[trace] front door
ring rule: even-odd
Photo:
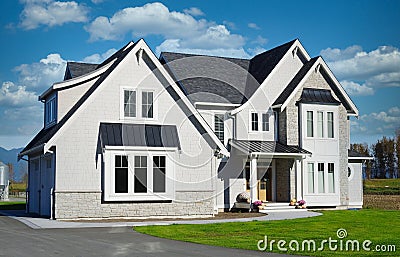
[[[258,184],[258,199],[262,201],[272,201],[272,171],[271,167],[270,167],[266,169],[264,168],[260,168],[258,172],[259,177]]]

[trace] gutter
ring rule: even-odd
[[[32,153],[37,152],[41,150],[43,151],[45,144],[46,143],[44,143],[40,145],[30,149],[22,152],[18,154],[18,161],[24,158],[21,158],[26,155],[28,155]]]

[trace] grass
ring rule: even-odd
[[[367,210],[349,211],[323,211],[323,216],[302,219],[274,221],[260,221],[241,223],[225,223],[202,225],[182,225],[138,227],[134,228],[139,232],[160,237],[196,243],[233,248],[237,248],[253,250],[257,250],[257,242],[267,236],[270,243],[273,240],[284,240],[288,243],[292,240],[296,240],[301,243],[304,240],[315,240],[318,248],[322,240],[331,238],[338,239],[336,233],[338,229],[343,228],[347,230],[348,236],[343,240],[357,240],[362,243],[366,239],[373,241],[372,250],[377,245],[396,245],[398,251],[400,251],[399,235],[400,233],[400,211]],[[292,251],[282,252],[292,254],[315,256],[373,256],[377,255],[384,256],[398,256],[395,252],[382,254],[375,252],[359,251],[361,252],[333,251],[329,251],[327,244],[323,251],[308,252],[304,251],[296,252]],[[279,252],[275,243],[273,252]]]
[[[26,187],[27,187],[25,183],[14,183],[16,182],[12,183],[10,187],[10,191],[17,192],[24,192],[26,191]]]
[[[25,202],[18,201],[3,201],[5,202],[0,202],[0,210],[25,210],[26,205]]]
[[[364,194],[374,194],[393,195],[400,195],[400,179],[371,179],[369,180],[364,180]]]

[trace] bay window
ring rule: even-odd
[[[137,193],[146,193],[147,191],[147,157],[145,156],[135,156],[134,159],[134,192]]]

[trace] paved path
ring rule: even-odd
[[[257,220],[259,221],[292,219],[313,217],[321,215],[320,213],[305,211],[272,212],[265,216],[238,219],[212,220],[198,219],[200,220],[187,220],[165,221],[146,221],[146,220],[138,222],[101,222],[97,223],[93,222],[70,222],[31,217],[27,216],[24,211],[0,211],[0,214],[13,218],[21,222],[34,229],[68,228],[79,228],[102,227],[132,227],[137,226],[160,225],[183,224],[209,224],[214,223],[237,222],[245,222]]]
[[[194,256],[198,257],[223,256],[237,257],[274,256],[284,256],[291,257],[288,255],[282,255],[263,252],[233,249],[181,242],[158,238],[138,233],[129,227],[86,228],[54,229],[32,229],[15,219],[5,216],[0,216],[0,256],[11,256],[15,257],[24,256],[39,256],[41,257],[52,256],[124,256],[169,257],[174,256],[181,257]]]

